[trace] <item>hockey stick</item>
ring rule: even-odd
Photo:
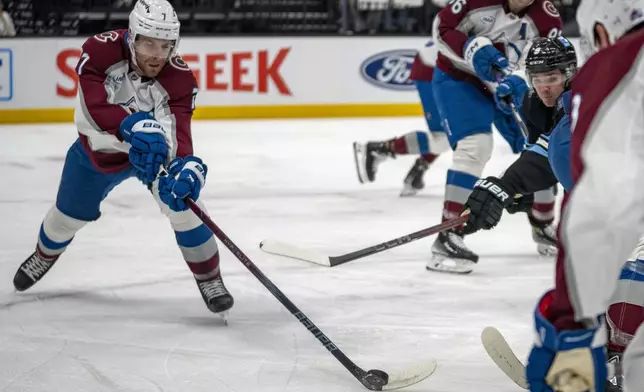
[[[266,252],[282,256],[294,258],[325,266],[332,267],[354,260],[375,254],[412,242],[419,239],[433,235],[448,229],[459,226],[467,221],[467,214],[459,217],[425,229],[375,245],[371,246],[349,253],[337,256],[328,256],[314,250],[302,248],[282,242],[270,240],[265,240],[260,243],[260,249]]]
[[[494,327],[488,326],[481,332],[481,340],[484,347],[489,356],[502,371],[513,381],[519,386],[527,390],[529,387],[526,377],[526,368],[518,359],[509,345],[498,329]],[[608,360],[607,366],[608,374],[606,385],[606,391],[616,390],[621,391],[620,387],[615,386],[620,378],[623,383],[623,376],[620,367],[620,357],[617,355]]]
[[[528,139],[529,131],[518,110],[516,106],[512,101],[510,96],[503,99],[507,101],[506,102],[510,104],[512,111],[513,116],[519,127],[524,137]],[[497,79],[497,83],[501,82],[501,79],[512,74],[507,68],[502,69],[498,69],[499,74]]]
[[[261,271],[231,240],[192,199],[187,198],[186,202],[189,207],[213,233],[238,259],[273,295],[280,302],[299,320],[349,372],[369,390],[381,391],[399,389],[418,383],[431,375],[436,369],[436,362],[431,360],[406,370],[398,374],[389,374],[381,370],[374,369],[366,371],[361,368],[350,359],[283,293]]]
[[[516,356],[505,339],[497,328],[489,326],[481,332],[481,341],[486,351],[490,357],[503,373],[507,376],[519,386],[525,389],[529,388],[525,375],[525,367]]]

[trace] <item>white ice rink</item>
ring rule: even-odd
[[[278,239],[317,249],[335,256],[440,223],[445,174],[451,157],[441,156],[426,175],[427,188],[415,198],[398,198],[402,180],[415,158],[407,156],[382,164],[375,184],[359,185],[354,168],[351,143],[355,140],[384,139],[426,126],[420,118],[231,122],[196,122],[193,131],[196,152],[209,165],[208,182],[202,197],[212,217],[233,240],[349,357],[365,369],[399,370],[407,364],[434,357],[439,365],[432,377],[406,390],[434,392],[508,392],[521,390],[499,371],[480,345],[480,331],[490,324],[502,330],[522,361],[531,344],[531,314],[537,299],[553,282],[554,260],[537,256],[526,215],[507,215],[494,231],[475,234],[466,243],[482,257],[476,270],[466,277],[425,271],[433,237],[331,269],[263,253],[257,246],[262,239]],[[236,301],[227,327],[206,309],[191,275],[176,246],[173,233],[148,192],[137,180],[128,180],[104,201],[101,219],[83,229],[49,274],[28,292],[14,294],[11,280],[19,264],[33,251],[41,220],[54,201],[65,154],[77,135],[72,125],[0,126],[0,214],[0,392],[155,392],[342,392],[365,390],[281,304],[268,292],[220,242],[223,276]],[[502,138],[496,137],[496,150],[484,174],[498,174],[515,159]]]

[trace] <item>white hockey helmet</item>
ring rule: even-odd
[[[644,23],[644,0],[582,0],[577,10],[576,18],[579,25],[581,38],[580,42],[583,56],[587,59],[599,50],[595,37],[595,28],[599,23],[604,27],[608,35],[609,43],[612,44],[619,39],[626,33],[638,24]]]
[[[177,50],[180,38],[180,23],[177,15],[171,4],[166,0],[138,0],[135,5],[129,16],[128,44],[132,52],[134,60],[136,64],[136,56],[134,56],[134,43],[138,35],[160,39],[174,41],[174,44],[167,58],[169,58],[175,54]]]

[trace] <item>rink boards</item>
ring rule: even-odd
[[[194,72],[199,84],[195,119],[299,118],[320,117],[406,116],[422,114],[417,95],[409,77],[415,51],[427,45],[430,40],[424,37],[274,37],[267,38],[248,37],[189,37],[181,40],[179,52]],[[75,68],[78,62],[83,38],[44,38],[40,39],[7,39],[0,42],[0,123],[55,122],[71,122],[78,84]]]

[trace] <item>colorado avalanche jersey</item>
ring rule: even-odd
[[[434,68],[436,64],[438,53],[438,47],[433,41],[429,41],[423,48],[419,49],[412,65],[410,79],[416,81],[424,81],[431,82],[432,80]]]
[[[438,68],[458,79],[469,79],[477,74],[463,58],[463,51],[465,44],[469,37],[480,36],[489,38],[497,49],[509,60],[511,70],[517,70],[522,68],[531,41],[537,37],[555,37],[561,34],[562,24],[559,13],[550,0],[536,0],[529,6],[517,15],[509,11],[508,0],[452,0],[438,15],[433,24],[433,35],[438,45],[439,51],[437,63]]]
[[[565,208],[560,227],[563,250],[558,256],[555,297],[551,305],[553,317],[559,319],[555,326],[561,329],[570,328],[566,321],[589,319],[604,312],[608,306],[611,295],[615,290],[620,270],[644,230],[644,207],[639,186],[644,180],[644,84],[644,29],[639,29],[618,40],[614,45],[593,55],[578,72],[572,82],[571,128],[572,132],[570,166],[575,185],[571,193],[564,198]]]
[[[183,60],[178,56],[171,58],[156,78],[143,78],[132,68],[130,51],[127,44],[126,29],[102,33],[87,40],[82,47],[82,53],[76,69],[79,76],[79,87],[74,119],[82,143],[90,156],[91,161],[98,170],[107,173],[118,172],[129,166],[128,153],[130,145],[124,142],[119,133],[119,127],[122,120],[131,113],[138,111],[151,112],[157,121],[163,126],[169,149],[169,161],[177,156],[192,155],[191,121],[197,90],[197,84],[192,72]]]

